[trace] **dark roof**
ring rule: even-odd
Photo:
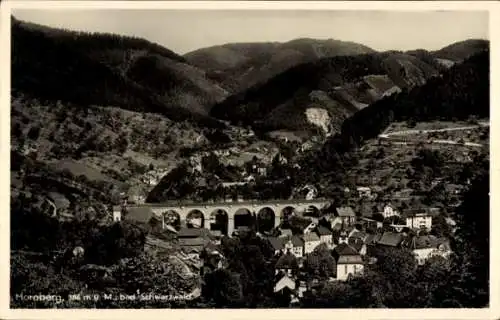
[[[144,223],[147,223],[154,215],[153,210],[152,212],[151,208],[145,207],[130,207],[126,209],[127,211],[126,216],[125,214],[125,219],[128,220]]]
[[[282,255],[278,260],[275,266],[276,269],[294,269],[298,268],[298,263],[296,258],[293,254],[289,253]]]
[[[179,239],[182,238],[210,238],[210,239],[214,238],[214,237],[207,228],[187,228],[183,227],[178,231],[177,236]]]
[[[284,247],[284,243],[283,239],[282,239],[275,237],[270,237],[266,238],[268,239],[272,246],[274,250],[282,250]]]
[[[329,230],[329,229],[324,226],[321,225],[317,227],[317,233],[321,236],[328,235],[332,235],[332,231]]]
[[[358,255],[359,253],[351,246],[347,244],[343,243],[338,245],[334,249],[338,256],[351,255]]]
[[[312,232],[308,233],[303,236],[303,240],[304,242],[311,241],[319,241],[320,239],[318,235],[315,233]]]
[[[362,257],[359,255],[347,255],[343,256],[340,256],[337,261],[337,264],[362,264],[363,262]]]
[[[404,238],[401,234],[393,232],[384,232],[384,233],[378,242],[376,243],[380,245],[393,246],[399,246],[403,240]]]
[[[355,214],[352,208],[350,207],[340,207],[335,209],[337,210],[336,211],[340,217],[355,217]]]
[[[303,242],[302,238],[297,235],[293,235],[290,240],[291,240],[292,243],[294,247],[302,247],[304,244],[304,240]]]
[[[382,234],[370,234],[366,237],[365,242],[367,244],[373,244],[378,242],[382,236]]]
[[[363,239],[356,237],[351,237],[349,238],[348,239],[348,244],[354,248],[355,250],[359,252],[359,251],[363,245],[364,244]]]
[[[424,236],[417,236],[412,239],[411,244],[411,248],[414,249],[435,248],[437,248],[439,244],[444,242],[446,241],[441,241],[436,237],[432,235],[428,235]]]

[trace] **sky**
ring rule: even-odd
[[[12,13],[16,18],[50,26],[82,31],[107,32],[141,37],[162,45],[179,54],[183,54],[200,48],[236,42],[267,42],[274,41],[283,42],[298,38],[334,39],[361,43],[379,51],[390,50],[408,50],[420,48],[430,50],[436,50],[455,42],[473,38],[488,39],[488,11],[427,11],[423,12],[373,11],[320,11],[232,10],[135,10],[101,9],[97,10],[41,9],[15,9]]]

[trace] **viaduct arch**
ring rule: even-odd
[[[219,230],[224,234],[231,235],[236,228],[242,223],[240,216],[249,216],[258,221],[259,217],[263,216],[265,212],[270,213],[274,222],[272,228],[279,226],[282,221],[294,213],[301,213],[307,216],[309,212],[321,210],[330,206],[333,201],[325,199],[315,199],[313,200],[284,200],[254,201],[210,203],[184,203],[180,202],[162,203],[153,203],[129,206],[125,208],[140,207],[150,208],[155,216],[164,217],[164,222],[171,224],[173,220],[179,227],[181,224],[188,225],[194,225],[193,219],[200,221],[202,226],[211,230]]]

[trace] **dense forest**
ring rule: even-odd
[[[12,89],[14,98],[20,92],[27,96],[31,96],[44,101],[59,101],[84,106],[91,105],[114,106],[133,111],[160,113],[175,121],[189,120],[207,127],[224,127],[219,121],[209,118],[200,111],[223,98],[225,93],[203,77],[202,72],[182,63],[183,59],[167,50],[143,40],[112,35],[79,33],[36,26],[13,20],[12,25]],[[159,67],[163,74],[164,87],[158,88],[149,86],[158,72]],[[134,65],[138,63],[142,68],[146,62],[150,65],[148,77],[135,71]],[[189,99],[191,103],[187,108],[185,99]],[[165,85],[169,86],[165,92]]]
[[[306,161],[314,161],[314,165],[308,164],[302,167],[329,171],[338,166],[341,155],[360,145],[363,141],[377,137],[392,121],[410,121],[408,122],[439,120],[466,120],[469,116],[489,117],[489,50],[471,57],[462,63],[453,67],[438,77],[432,78],[425,85],[380,100],[358,112],[343,123],[341,133],[331,138],[323,147],[320,153],[316,155],[311,155]]]
[[[324,58],[308,63],[301,64],[282,72],[265,83],[256,85],[246,90],[231,96],[213,107],[211,111],[212,116],[230,121],[235,124],[252,125],[255,131],[267,131],[279,129],[295,130],[310,129],[304,115],[304,111],[308,108],[321,108],[327,110],[335,127],[359,109],[359,105],[371,103],[382,97],[384,92],[389,88],[395,87],[408,88],[421,83],[427,79],[438,74],[438,69],[422,61],[417,57],[399,52],[387,52],[346,56],[339,56],[331,58]],[[377,81],[366,80],[364,77],[384,79]]]

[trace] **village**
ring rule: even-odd
[[[201,277],[208,272],[226,268],[229,257],[225,257],[220,250],[220,246],[225,237],[240,237],[253,231],[259,237],[268,241],[274,252],[274,259],[270,262],[275,274],[274,295],[290,297],[291,305],[300,302],[306,292],[314,292],[316,286],[328,282],[332,283],[345,281],[362,276],[367,265],[377,263],[373,252],[381,248],[394,251],[406,249],[411,250],[418,265],[424,265],[430,258],[438,256],[447,259],[451,253],[449,236],[443,231],[442,218],[438,209],[430,208],[400,210],[386,201],[380,205],[380,212],[357,212],[350,206],[331,207],[314,212],[309,210],[297,211],[286,217],[281,217],[281,222],[275,229],[260,232],[257,223],[237,227],[232,234],[226,235],[216,228],[206,227],[198,221],[190,220],[179,226],[170,225],[145,207],[131,214],[126,213],[118,219],[130,220],[145,226],[149,231],[145,249],[157,253],[166,248],[185,267],[187,274],[192,276],[197,274]],[[369,187],[357,187],[357,197],[364,198],[371,196]],[[445,225],[452,235],[455,223],[452,218],[445,218]],[[165,242],[158,239],[170,239]],[[164,245],[169,242],[175,245]]]

